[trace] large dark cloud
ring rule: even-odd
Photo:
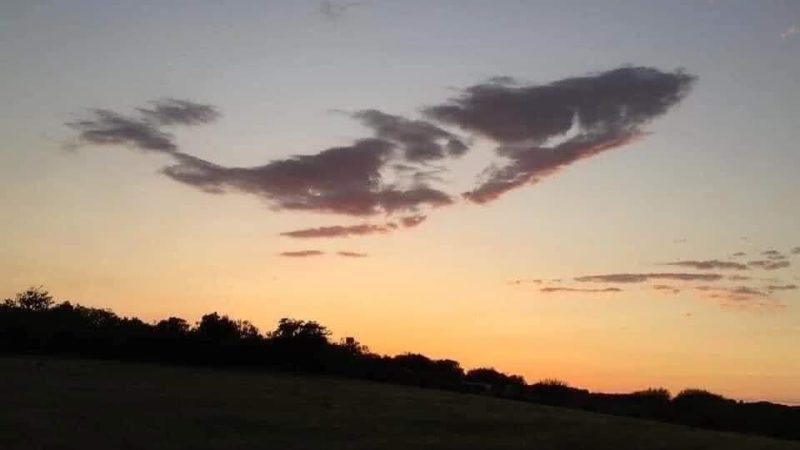
[[[628,283],[641,283],[652,280],[666,280],[689,281],[717,281],[723,279],[722,275],[714,273],[618,273],[616,274],[608,274],[585,276],[576,277],[574,280],[580,282]]]
[[[628,143],[642,135],[641,126],[666,112],[683,98],[693,83],[694,77],[681,71],[666,72],[644,67],[625,67],[593,75],[566,79],[543,85],[521,86],[506,79],[497,79],[465,89],[462,95],[442,104],[427,108],[424,113],[431,119],[485,136],[501,144],[498,152],[510,161],[485,173],[486,179],[465,197],[479,203],[485,203],[514,188],[529,183],[534,183],[568,164]],[[548,147],[544,145],[551,139],[566,135],[572,129],[578,134],[559,145]]]
[[[663,265],[686,267],[702,270],[712,270],[716,269],[727,270],[747,270],[748,266],[744,264],[735,262],[716,260],[684,260],[667,263]]]
[[[215,107],[186,100],[166,98],[137,109],[132,117],[104,109],[91,110],[91,117],[67,124],[78,132],[82,144],[119,145],[170,155],[174,161],[160,172],[180,183],[211,193],[248,193],[265,200],[275,210],[296,210],[357,216],[400,214],[398,226],[411,227],[420,223],[430,209],[453,204],[454,198],[439,187],[444,180],[445,162],[468,151],[462,138],[439,125],[447,124],[497,140],[501,162],[484,171],[485,180],[465,196],[476,202],[484,203],[513,188],[533,182],[576,161],[628,143],[644,135],[640,127],[668,110],[686,94],[694,78],[682,72],[662,72],[652,68],[627,67],[590,76],[570,78],[539,86],[514,85],[500,78],[466,89],[460,97],[423,111],[428,120],[411,119],[369,108],[348,114],[373,131],[373,136],[343,146],[327,148],[316,153],[297,155],[250,167],[230,167],[202,159],[179,150],[173,136],[162,128],[177,125],[202,125],[216,120],[220,115]],[[322,227],[314,230],[300,230],[284,233],[293,237],[369,234],[343,228]],[[548,140],[564,135],[563,143],[548,145]]]
[[[417,185],[410,188],[401,188],[383,182],[381,169],[392,156],[394,144],[380,139],[363,139],[349,146],[331,148],[312,155],[300,155],[254,167],[236,168],[223,167],[195,158],[179,159],[178,163],[164,169],[163,173],[173,179],[206,191],[219,192],[237,191],[254,194],[267,200],[277,209],[302,210],[360,216],[418,210],[420,206],[437,207],[447,205],[453,201],[448,194],[425,185]]]
[[[469,149],[457,136],[429,122],[421,120],[411,120],[400,116],[387,114],[375,109],[357,111],[351,115],[364,125],[374,130],[376,137],[392,142],[400,146],[406,159],[413,162],[421,162],[442,159],[446,157],[460,156]]]

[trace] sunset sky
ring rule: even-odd
[[[250,320],[267,332],[281,316],[316,320],[334,330],[335,337],[354,336],[378,353],[416,352],[459,360],[467,368],[490,366],[528,379],[557,378],[591,390],[628,391],[652,386],[705,388],[731,397],[800,404],[800,152],[797,145],[800,106],[800,2],[794,1],[360,1],[136,1],[13,1],[0,4],[0,299],[33,285],[43,285],[58,298],[152,320],[174,314],[194,321],[211,310]]]

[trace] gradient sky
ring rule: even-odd
[[[498,1],[363,1],[359,2],[13,1],[0,4],[0,212],[0,298],[42,283],[57,297],[152,320],[174,314],[193,320],[212,310],[251,320],[266,331],[282,316],[318,320],[340,336],[354,335],[380,354],[413,351],[524,375],[528,381],[555,377],[593,390],[626,391],[652,386],[704,388],[737,398],[800,403],[800,291],[789,286],[800,285],[800,218],[797,129],[800,106],[800,3],[793,1]],[[371,108],[419,120],[421,108],[445,103],[468,87],[500,76],[516,78],[521,85],[541,85],[572,77],[591,76],[627,65],[651,67],[669,74],[680,68],[696,78],[690,92],[667,112],[642,126],[644,138],[583,160],[483,205],[465,201],[428,211],[425,223],[389,233],[324,239],[292,239],[279,233],[313,227],[397,221],[399,215],[363,217],[281,209],[257,196],[234,192],[213,195],[158,174],[171,161],[168,155],[108,145],[87,145],[68,124],[91,117],[91,108],[102,108],[128,115],[158,99],[175,98],[212,105],[222,114],[215,123],[171,129],[182,152],[225,166],[254,166],[348,144],[372,134],[344,113]],[[470,188],[498,145],[459,127],[436,123],[470,143],[470,153],[450,163],[443,185],[456,194]],[[722,281],[650,280],[634,283],[577,281],[584,275],[667,273],[720,273]],[[282,252],[323,250],[321,257],[285,257]],[[749,263],[756,260],[788,262],[770,271]],[[742,263],[746,269],[720,268],[720,261]],[[337,251],[364,253],[362,258],[338,256]],[[611,287],[622,292],[588,292]]]

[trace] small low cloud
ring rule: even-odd
[[[587,288],[561,287],[544,287],[539,290],[544,293],[563,292],[590,293],[615,293],[622,292],[622,289],[614,287],[600,288],[597,289]]]
[[[749,261],[747,264],[751,267],[766,270],[776,270],[788,267],[792,264],[789,261],[783,260],[776,261],[772,260],[757,260],[753,261]]]
[[[280,233],[283,236],[295,238],[331,238],[353,236],[359,236],[375,234],[386,234],[397,228],[395,224],[374,225],[372,224],[360,224],[349,226],[330,226],[311,228],[291,231]]]
[[[347,12],[349,10],[360,5],[363,2],[355,1],[345,1],[325,0],[320,3],[319,12],[324,19],[332,21],[339,21]]]
[[[279,255],[285,257],[300,258],[307,257],[311,257],[324,255],[324,252],[319,250],[302,250],[300,251],[288,251],[280,253]]]
[[[731,275],[727,277],[728,280],[735,281],[746,281],[751,280],[751,276],[737,275]]]
[[[653,280],[699,281],[717,281],[723,278],[722,274],[710,273],[618,273],[616,274],[606,274],[576,277],[574,280],[580,282],[626,283],[641,283]]]
[[[729,287],[711,286],[697,286],[696,290],[703,293],[704,297],[718,301],[722,307],[746,310],[775,310],[785,308],[785,305],[770,296],[769,293],[757,288],[748,286]]]
[[[369,256],[365,253],[363,253],[348,251],[338,251],[337,254],[339,256],[353,258],[363,258]]]
[[[145,118],[164,126],[179,125],[198,125],[210,123],[218,119],[221,115],[219,111],[212,105],[202,104],[186,100],[170,98],[151,102],[152,108],[139,108],[138,110]]]
[[[413,216],[401,217],[400,222],[404,227],[409,228],[415,227],[419,225],[427,219],[427,216],[421,215],[415,215]]]
[[[180,125],[189,126],[205,124],[217,120],[221,115],[215,107],[191,101],[170,98],[152,101],[149,108],[137,108],[138,116],[129,116],[105,109],[91,109],[88,117],[65,124],[78,132],[78,145],[112,145],[123,146],[149,152],[176,153],[178,148],[172,135],[162,130],[164,126]]]
[[[776,291],[780,291],[797,290],[798,286],[794,284],[787,284],[783,285],[771,285],[767,286],[767,290],[770,292]]]
[[[780,252],[776,250],[767,250],[762,252],[761,251],[761,255],[766,257],[766,258],[774,261],[787,259],[785,258],[787,257]]]
[[[747,270],[748,266],[744,264],[735,262],[716,260],[681,260],[683,261],[678,261],[666,263],[664,265],[684,267],[692,268],[702,270]]]
[[[169,153],[177,151],[177,146],[173,141],[173,136],[159,129],[157,125],[143,119],[130,117],[106,109],[93,109],[89,118],[67,123],[66,125],[78,132],[78,145],[117,145],[140,150],[146,152],[160,152]]]
[[[736,258],[743,257],[747,255],[745,254],[747,253],[739,251],[741,252],[736,252],[731,255],[731,257]]]
[[[527,283],[536,284],[541,284],[545,281],[541,279],[516,279],[508,282],[508,284],[514,285],[529,284]]]
[[[654,290],[666,293],[673,294],[678,294],[681,290],[671,285],[658,284],[651,286]]]
[[[791,249],[791,254],[795,255],[800,254],[800,246],[798,246]]]

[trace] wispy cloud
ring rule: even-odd
[[[574,280],[580,282],[626,283],[641,283],[653,280],[699,281],[717,281],[723,278],[722,274],[710,273],[618,273],[614,274],[609,274],[595,275],[575,277]]]
[[[367,254],[363,253],[348,251],[338,251],[337,254],[338,256],[354,258],[363,258],[368,256]]]
[[[767,257],[767,259],[774,260],[783,260],[787,257],[780,252],[776,250],[767,250],[762,252],[761,251],[761,255]]]
[[[330,238],[352,236],[360,236],[374,234],[386,234],[397,228],[395,224],[374,225],[372,224],[360,224],[349,226],[331,226],[311,228],[285,232],[281,233],[281,235],[294,238]]]
[[[790,26],[781,33],[781,38],[784,39],[788,39],[796,35],[800,34],[800,26],[798,25],[794,25]]]
[[[747,270],[748,266],[744,264],[740,263],[718,260],[682,260],[673,262],[665,263],[664,265],[684,267],[692,268],[702,270]]]
[[[780,291],[797,290],[798,286],[794,284],[786,284],[784,285],[769,285],[766,289],[770,292],[776,291]]]
[[[771,260],[756,260],[748,262],[748,266],[765,270],[776,270],[788,267],[792,264],[788,261],[784,260],[777,261]]]
[[[91,109],[89,116],[80,120],[69,122],[65,125],[79,132],[77,145],[120,145],[144,151],[154,152],[175,153],[178,148],[172,135],[162,130],[164,126],[180,125],[189,126],[209,123],[218,119],[221,115],[214,106],[171,98],[153,101],[150,108],[137,108],[138,116],[128,116],[104,109]]]
[[[283,252],[278,255],[288,257],[300,258],[305,257],[311,257],[324,255],[324,252],[319,250],[303,250],[299,251],[289,251]]]
[[[704,297],[719,301],[721,306],[728,308],[745,309],[781,309],[786,306],[779,301],[773,298],[766,292],[758,288],[747,286],[726,287],[716,286],[698,286],[694,289],[703,293]]]
[[[670,285],[658,284],[652,286],[652,289],[658,291],[672,294],[676,294],[680,292],[680,289]]]
[[[563,292],[590,293],[615,293],[622,292],[622,289],[614,287],[600,288],[597,289],[587,288],[561,287],[544,287],[539,290],[544,293]]]
[[[327,20],[336,21],[342,18],[347,11],[361,4],[363,2],[355,1],[343,1],[325,0],[320,3],[319,11],[321,16]]]
[[[735,281],[744,281],[751,280],[751,278],[750,276],[738,275],[731,275],[727,277],[728,280]]]
[[[210,123],[218,119],[222,115],[213,105],[201,104],[185,100],[170,98],[151,102],[152,108],[138,108],[139,112],[147,119],[151,121],[165,126],[176,125],[197,125]]]

